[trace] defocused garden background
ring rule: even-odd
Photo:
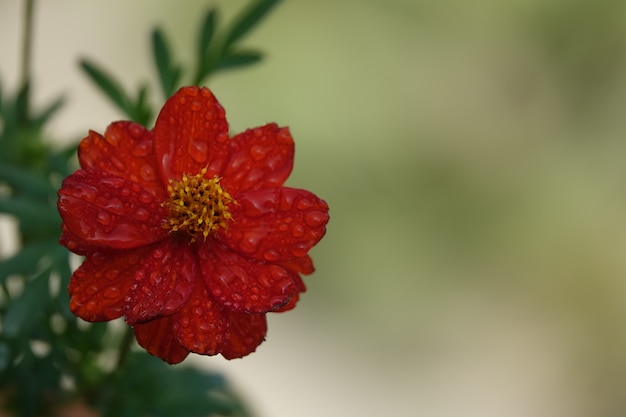
[[[312,252],[318,271],[306,280],[309,290],[291,314],[270,316],[268,341],[244,360],[197,357],[186,362],[224,371],[262,417],[365,416],[494,417],[614,417],[626,415],[626,122],[626,2],[611,0],[338,0],[334,1],[294,0],[282,3],[248,41],[268,54],[262,65],[216,76],[209,85],[227,110],[233,133],[271,121],[290,126],[296,142],[296,164],[289,185],[310,189],[329,201],[332,215],[326,238]],[[157,24],[174,40],[175,53],[183,60],[190,59],[195,27],[211,1],[45,0],[37,3],[34,60],[35,104],[43,105],[64,92],[68,103],[48,133],[60,143],[74,143],[90,129],[101,131],[120,116],[78,69],[78,58],[87,57],[109,69],[134,91],[139,81],[157,79],[150,71],[149,32]],[[17,86],[22,1],[2,0],[0,4],[0,77],[5,85]],[[244,0],[218,1],[226,20],[247,4]],[[152,98],[162,103],[155,87]]]

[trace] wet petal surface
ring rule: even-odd
[[[117,122],[110,125],[105,132],[104,136],[92,131],[80,143],[78,150],[79,161],[82,169],[96,169],[105,171],[116,176],[136,183],[158,199],[162,200],[167,196],[166,191],[158,176],[158,169],[153,148],[153,133],[137,123],[129,122]]]
[[[250,313],[263,313],[275,310],[285,305],[290,300],[297,290],[296,284],[290,272],[280,266],[247,259],[217,243],[198,245],[198,255],[200,262],[200,268],[206,285],[214,299],[229,310]]]
[[[232,205],[232,219],[226,231],[220,233],[219,239],[231,248],[248,257],[252,257],[261,261],[274,262],[286,261],[305,256],[312,247],[323,237],[329,217],[327,203],[308,191],[284,187],[248,192],[237,198],[238,205]]]
[[[275,124],[269,124],[262,127],[248,130],[233,137],[229,142],[229,154],[222,174],[224,187],[234,196],[246,191],[281,186],[290,174],[293,166],[294,144],[288,128],[280,128]]]
[[[172,332],[172,319],[170,315],[156,320],[140,324],[136,324],[133,328],[138,344],[148,351],[151,354],[158,357],[171,364],[175,364],[184,360],[188,356],[189,351],[179,344]]]
[[[165,237],[168,232],[161,227],[162,220],[167,216],[167,212],[153,196],[134,182],[97,170],[78,170],[64,180],[63,185],[59,192],[58,208],[65,225],[70,232],[86,243],[109,248],[124,249],[147,245]]]
[[[183,174],[197,175],[203,168],[207,169],[206,177],[211,178],[221,172],[228,150],[228,126],[223,109],[209,90],[205,88],[191,87],[183,87],[166,102],[159,115],[154,130],[154,148],[162,182],[166,188],[170,179],[180,179]]]
[[[187,243],[173,238],[168,238],[157,244],[144,260],[132,278],[133,282],[126,298],[126,308],[125,312],[126,320],[131,325],[155,319],[160,316],[170,315],[177,311],[189,298],[194,288],[195,280],[199,278],[197,262],[193,252]]]
[[[149,251],[149,246],[136,249],[123,251],[94,252],[87,256],[85,260],[72,276],[69,283],[70,303],[70,310],[76,315],[87,321],[104,321],[116,319],[123,315],[125,299],[131,285],[133,275]]]

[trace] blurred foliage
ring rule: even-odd
[[[33,111],[30,101],[33,92],[27,83],[12,96],[0,84],[0,211],[16,222],[18,251],[0,262],[0,407],[11,414],[26,417],[57,415],[64,406],[80,401],[94,408],[104,417],[144,416],[161,417],[187,416],[250,416],[249,412],[221,376],[189,367],[168,365],[144,352],[126,352],[131,345],[132,333],[128,327],[122,332],[118,323],[84,323],[70,312],[67,288],[71,274],[69,253],[57,243],[61,229],[61,221],[56,208],[56,192],[62,180],[74,170],[76,145],[56,150],[46,136],[45,127],[62,107],[64,100],[59,98],[40,111]],[[199,84],[216,71],[242,67],[259,61],[262,54],[239,48],[237,43],[280,1],[260,0],[252,2],[227,29],[218,31],[217,9],[210,9],[202,23],[199,33],[195,80]],[[146,125],[154,115],[147,100],[148,86],[143,84],[136,95],[127,94],[115,79],[90,61],[82,60],[81,67],[106,96],[132,120]],[[152,37],[155,64],[165,98],[181,86],[182,67],[176,63],[164,33],[156,28]]]

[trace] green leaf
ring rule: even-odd
[[[84,59],[80,61],[80,66],[96,85],[127,115],[131,116],[133,113],[133,107],[130,100],[118,82],[114,80],[111,76],[90,61]]]
[[[47,241],[28,244],[22,248],[12,257],[0,262],[0,283],[3,283],[7,277],[16,274],[27,276],[34,274],[39,267],[38,262],[42,257],[61,247],[54,241]]]
[[[45,177],[31,170],[23,169],[19,167],[6,164],[0,164],[0,182],[5,182],[14,189],[16,193],[21,194],[37,199],[41,199],[47,201],[50,197],[55,195],[56,191]]]
[[[156,417],[200,417],[216,415],[225,416],[248,416],[241,402],[228,387],[224,378],[219,375],[207,373],[194,368],[182,366],[172,367],[159,359],[142,352],[135,352],[129,356],[122,373],[118,374],[116,380],[111,381],[107,395],[100,399],[104,417],[118,417],[122,415],[150,415]]]
[[[146,128],[152,117],[152,109],[150,105],[147,100],[147,97],[149,89],[147,85],[143,84],[140,88],[138,94],[137,99],[133,108],[132,114],[130,116],[133,121],[140,124]]]
[[[253,3],[238,16],[228,31],[225,40],[225,49],[229,47],[242,38],[258,24],[269,12],[272,8],[278,4],[281,0],[259,0]]]
[[[262,53],[255,51],[232,51],[234,52],[229,52],[223,55],[217,65],[215,71],[219,70],[232,69],[251,65],[258,62],[262,59],[263,55]]]
[[[58,235],[61,225],[61,220],[59,215],[52,205],[46,204],[43,205],[39,202],[25,198],[0,198],[0,212],[14,215],[20,222],[20,229],[23,234],[30,236],[35,236]]]
[[[214,35],[217,26],[218,18],[217,9],[210,9],[203,20],[200,28],[198,40],[197,45],[197,52],[198,62],[202,62],[202,61],[207,54],[210,48]]]
[[[159,29],[154,29],[152,36],[153,53],[163,94],[165,98],[169,98],[174,92],[179,78],[181,74],[181,70],[178,66],[174,64],[167,41],[163,32]]]
[[[30,330],[43,315],[50,300],[48,281],[50,269],[48,268],[34,279],[30,281],[25,285],[22,293],[17,297],[12,300],[8,306],[3,322],[3,335],[10,338],[20,335],[28,334]]]
[[[38,115],[34,117],[32,122],[36,129],[41,129],[47,121],[49,121],[52,116],[58,112],[65,103],[65,97],[61,96],[50,104],[49,106]]]

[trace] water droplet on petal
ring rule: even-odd
[[[143,179],[147,181],[150,181],[155,179],[156,177],[154,169],[149,165],[145,164],[147,165],[143,165],[140,169],[140,174]]]
[[[292,228],[291,232],[293,236],[297,238],[300,237],[304,236],[305,232],[304,226],[301,225],[301,224],[297,224]]]
[[[206,162],[206,157],[208,150],[208,144],[206,141],[199,139],[195,140],[190,140],[188,148],[188,151],[191,157],[197,162],[201,163]]]
[[[254,160],[259,161],[263,159],[267,156],[271,149],[272,148],[260,146],[252,146],[249,150],[250,155],[251,155]]]
[[[306,214],[304,218],[306,224],[311,227],[318,227],[323,225],[327,222],[329,217],[327,213],[319,211],[313,211]]]
[[[274,249],[270,249],[263,254],[263,258],[267,261],[271,262],[276,261],[280,257],[279,253],[275,250]]]
[[[119,270],[115,269],[110,269],[112,270],[108,270],[106,274],[105,273],[106,278],[110,280],[114,280],[117,279],[120,273]]]
[[[152,257],[155,259],[160,259],[162,258],[164,254],[163,250],[159,249],[155,249],[152,253]]]
[[[296,257],[301,257],[305,256],[308,252],[310,248],[310,245],[304,242],[300,242],[292,246],[290,252]]]
[[[217,141],[217,142],[221,143],[226,142],[229,138],[229,137],[228,133],[222,133],[218,135],[216,139]]]
[[[152,197],[149,193],[145,192],[144,192],[139,195],[139,201],[145,204],[152,202]]]
[[[106,298],[113,299],[117,299],[120,297],[121,293],[120,287],[112,286],[108,287],[104,290],[103,295]]]
[[[151,146],[147,143],[143,142],[145,143],[142,143],[136,144],[132,151],[132,154],[137,157],[141,157],[146,156],[150,154],[152,150]]]
[[[292,209],[294,204],[294,196],[290,193],[286,192],[282,192],[281,196],[280,205],[280,209],[284,211],[288,211]]]
[[[283,128],[281,129],[280,129],[276,137],[278,142],[282,144],[288,144],[292,143],[292,138],[288,128]]]
[[[310,208],[314,205],[313,204],[310,199],[305,198],[303,198],[299,200],[297,204],[297,208],[301,210],[305,210]]]
[[[135,123],[131,124],[128,129],[131,135],[137,139],[141,138],[146,130],[140,125]]]
[[[198,111],[202,110],[203,107],[201,102],[196,100],[191,103],[190,107],[192,111]]]
[[[284,232],[288,230],[289,226],[287,223],[282,223],[278,225],[278,229],[279,231]]]
[[[258,234],[252,233],[245,233],[240,243],[240,247],[244,252],[251,253],[255,252],[259,246],[261,242],[261,238]]]
[[[100,211],[97,216],[97,220],[99,224],[105,225],[105,226],[110,224],[111,222],[111,215],[108,213],[104,211]]]

